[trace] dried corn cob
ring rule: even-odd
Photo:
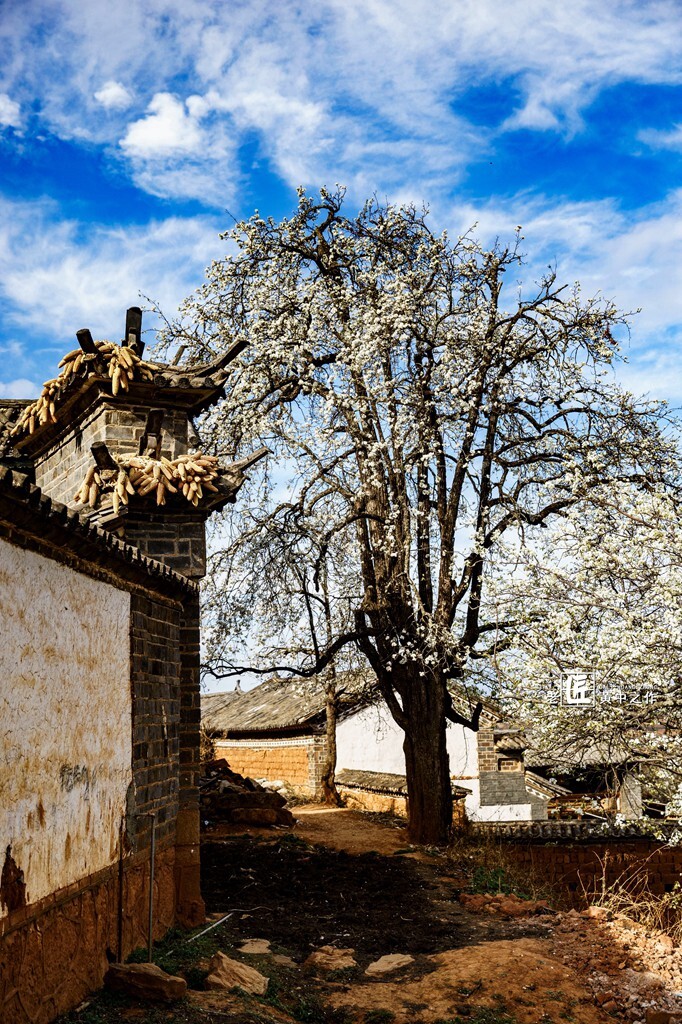
[[[37,426],[57,422],[57,405],[65,389],[76,376],[81,374],[84,378],[101,373],[104,365],[112,383],[112,394],[117,395],[120,390],[128,391],[132,379],[139,378],[146,381],[152,380],[155,368],[153,364],[143,361],[133,349],[106,341],[96,341],[97,357],[84,363],[84,352],[79,348],[67,353],[58,364],[61,371],[58,377],[45,382],[40,397],[25,408],[10,433],[14,436],[27,432],[32,434]]]
[[[121,504],[127,505],[129,496],[135,494],[143,498],[154,494],[157,505],[166,505],[167,494],[177,494],[180,490],[184,497],[196,507],[203,496],[205,489],[214,493],[220,492],[213,482],[219,474],[217,457],[202,455],[183,455],[173,461],[163,456],[159,459],[148,456],[128,456],[117,461],[120,469],[100,471],[91,467],[74,499],[79,504],[90,504],[94,509],[102,495],[111,493],[114,511],[118,514]]]

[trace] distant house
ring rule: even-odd
[[[541,788],[554,786],[557,791],[552,803],[558,813],[591,810],[598,815],[618,813],[627,819],[641,818],[643,811],[642,788],[638,777],[639,763],[621,742],[595,742],[589,739],[582,742],[567,738],[563,750],[529,747],[525,753],[527,776],[531,784]]]
[[[234,770],[258,779],[280,781],[301,794],[312,796],[320,794],[322,769],[326,759],[325,706],[323,687],[316,681],[284,681],[273,678],[248,691],[202,695],[202,724],[215,743],[217,756],[224,756]],[[447,741],[454,797],[464,803],[469,821],[524,821],[545,820],[552,793],[548,787],[527,786],[523,754],[525,741],[520,729],[505,721],[502,713],[487,701],[481,714],[479,732],[448,722]],[[401,810],[405,804],[403,734],[381,701],[368,695],[366,686],[350,685],[341,703],[337,731],[337,785],[350,801],[377,809]],[[464,706],[469,707],[464,691],[452,695]]]

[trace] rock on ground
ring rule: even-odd
[[[468,910],[474,912],[485,911],[489,913],[497,913],[509,917],[520,917],[535,914],[554,914],[546,900],[524,900],[513,894],[473,894],[463,893],[460,897],[460,903]]]
[[[269,954],[270,950],[270,940],[253,938],[254,939],[248,939],[240,946],[238,952],[255,955]]]
[[[184,998],[187,988],[186,981],[182,978],[170,975],[152,963],[141,963],[139,964],[114,964],[110,966],[104,979],[106,987],[112,991],[123,993],[142,1000],[172,1002]]]
[[[356,967],[357,963],[353,956],[355,949],[344,949],[326,945],[315,951],[304,961],[304,966],[308,967],[313,966],[326,971],[330,971]]]
[[[205,982],[206,988],[210,990],[229,990],[238,987],[250,994],[259,995],[265,995],[270,980],[254,968],[228,957],[223,952],[218,952],[212,958],[209,965],[209,973]]]
[[[408,965],[414,962],[414,957],[404,954],[388,954],[381,957],[369,965],[364,972],[368,977],[379,976],[392,972]]]

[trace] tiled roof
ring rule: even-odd
[[[240,734],[259,734],[294,730],[319,731],[325,727],[325,696],[324,687],[319,677],[286,680],[274,677],[247,691],[202,695],[202,724],[212,735],[236,737]],[[372,680],[362,673],[340,673],[337,682],[339,689],[345,691],[341,696],[340,716],[368,703]]]
[[[348,769],[343,769],[336,773],[335,780],[337,784],[343,788],[360,790],[399,796],[407,796],[407,783],[406,776],[390,773]],[[453,783],[452,792],[454,799],[462,799],[470,795],[470,791]]]
[[[472,829],[478,833],[514,841],[542,841],[550,843],[565,840],[592,842],[635,839],[652,841],[669,839],[679,828],[678,823],[632,821],[616,825],[605,820],[590,819],[579,821],[557,821],[504,823],[482,822],[471,824]]]
[[[113,383],[108,374],[106,356],[101,348],[97,351],[84,353],[77,370],[65,376],[65,371],[44,386],[51,388],[52,403],[57,420],[37,423],[31,436],[27,427],[10,436],[19,414],[30,402],[18,401],[4,402],[0,411],[0,457],[16,453],[10,449],[23,450],[27,445],[31,450],[43,435],[50,437],[59,419],[59,411],[63,406],[67,421],[75,409],[92,400],[92,390],[112,393]],[[180,366],[144,361],[144,373],[131,371],[129,386],[144,395],[152,394],[157,400],[177,402],[194,415],[208,408],[224,395],[224,387],[229,375],[229,363],[240,354],[245,345],[237,344],[221,356],[208,363],[192,363]],[[109,342],[92,342],[96,346],[109,345]]]
[[[611,765],[623,764],[634,759],[631,751],[619,740],[612,742],[596,742],[589,739],[583,740],[573,740],[569,738],[561,745],[554,742],[551,748],[545,749],[529,746],[524,754],[524,760],[527,767],[537,769],[550,768],[559,772],[570,772],[578,768],[588,768],[606,764]],[[640,759],[645,759],[643,754]]]
[[[219,698],[226,698],[229,694],[206,694],[202,696],[202,723],[212,734],[236,738],[238,734],[269,733],[278,730],[305,730],[313,732],[323,730],[325,721],[325,695],[323,683],[319,677],[284,679],[274,677],[247,691],[235,693],[231,691],[231,699],[220,702]],[[375,681],[372,673],[348,672],[339,676],[339,686],[346,691],[342,696],[339,717],[344,716],[376,701]],[[463,689],[452,686],[451,690],[455,707],[464,715],[470,714],[476,698]],[[486,700],[483,713],[489,721],[495,721],[495,708]]]
[[[14,457],[17,454],[14,448],[13,440],[9,434],[23,408],[30,404],[30,400],[0,400],[0,458]]]
[[[87,517],[48,497],[23,474],[0,464],[0,519],[9,524],[11,534],[24,532],[60,549],[82,557],[94,565],[115,565],[118,572],[123,578],[157,580],[172,590],[197,591],[197,584],[169,567],[146,556],[135,546],[122,541],[112,533],[94,526]]]

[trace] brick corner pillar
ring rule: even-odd
[[[323,796],[322,776],[327,758],[327,740],[325,735],[320,736],[314,736],[307,746],[308,762],[308,788],[311,794],[318,799]]]
[[[199,796],[200,750],[200,619],[199,596],[196,594],[186,600],[181,637],[180,726],[180,760],[179,805],[176,827],[175,872],[177,924],[191,929],[205,921],[205,905],[201,895],[200,858],[200,813]]]

